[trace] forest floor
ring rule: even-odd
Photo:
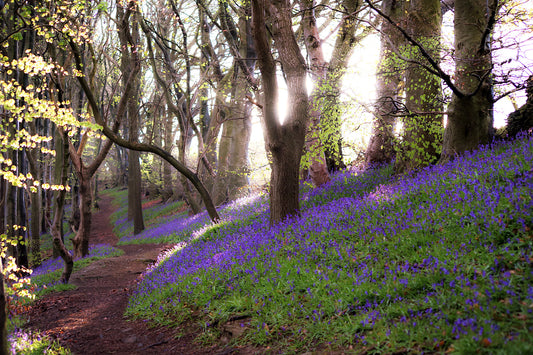
[[[123,316],[129,297],[144,270],[157,259],[157,257],[168,245],[153,244],[117,246],[118,239],[113,233],[109,218],[114,209],[109,196],[103,196],[99,204],[101,209],[93,214],[90,245],[105,243],[124,250],[124,255],[100,260],[73,274],[70,282],[78,287],[74,290],[49,294],[34,303],[29,313],[29,322],[25,328],[39,331],[71,350],[73,354],[193,354],[250,354],[256,352],[250,349],[219,347],[205,347],[193,341],[201,330],[190,324],[177,329],[149,327],[146,322],[128,320]]]

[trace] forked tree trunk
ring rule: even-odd
[[[263,116],[267,146],[272,156],[272,169],[270,189],[270,220],[273,225],[288,217],[299,213],[299,166],[306,134],[309,107],[306,84],[306,65],[292,30],[291,5],[287,0],[277,1],[259,0],[252,2],[252,22],[254,38],[258,55],[258,61],[262,76],[264,94],[263,101]],[[286,120],[281,124],[276,106],[278,97],[275,62],[272,56],[265,23],[265,16],[267,12],[272,23],[272,34],[287,81],[289,109]]]
[[[240,59],[235,57],[232,70],[231,101],[230,106],[227,111],[228,115],[223,124],[222,134],[220,139],[217,174],[214,189],[215,204],[219,205],[225,202],[237,199],[249,185],[249,170],[248,149],[252,128],[251,119],[252,105],[247,98],[251,96],[251,90],[247,78],[247,74],[242,68],[243,60],[248,72],[253,73],[255,67],[256,55],[250,27],[250,1],[245,1],[239,14],[238,31],[232,38],[238,45]],[[225,29],[236,27],[228,13],[227,8],[223,7]]]
[[[456,86],[465,94],[461,95],[454,94],[448,109],[448,118],[444,136],[444,141],[441,162],[452,158],[456,155],[476,148],[481,144],[486,144],[491,141],[493,134],[493,103],[491,75],[492,64],[490,44],[490,32],[485,31],[490,28],[489,20],[496,9],[497,1],[475,0],[455,1],[455,16],[454,20],[456,67],[455,74]]]

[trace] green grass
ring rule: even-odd
[[[263,208],[250,207],[249,213],[215,226],[207,225],[196,232],[197,239],[178,250],[145,276],[129,305],[127,314],[134,318],[148,319],[155,324],[173,326],[192,321],[204,327],[200,341],[216,343],[229,321],[238,318],[244,334],[231,340],[234,345],[251,344],[286,353],[299,353],[316,349],[353,349],[353,353],[432,353],[527,354],[533,351],[533,224],[531,208],[533,199],[531,172],[533,168],[533,144],[527,139],[480,151],[441,167],[435,167],[410,176],[393,177],[389,167],[355,176],[340,175],[324,189],[304,190],[302,216],[269,229],[268,215]]]
[[[102,192],[102,194],[110,196],[116,209],[109,218],[113,226],[113,231],[120,239],[133,234],[133,222],[127,220],[127,214],[128,208],[127,197],[128,191],[124,189],[114,188]],[[150,229],[165,221],[166,218],[185,218],[187,214],[184,201],[176,201],[166,204],[156,203],[147,208],[143,208],[143,217],[145,228]],[[164,243],[175,240],[172,236],[167,239],[161,238],[159,240],[150,242]],[[127,243],[122,241],[118,244],[124,244],[143,243],[139,240],[134,239]],[[152,199],[144,202],[145,203],[152,202]],[[175,211],[183,211],[179,213]]]

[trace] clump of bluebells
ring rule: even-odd
[[[165,325],[174,325],[198,313],[207,333],[216,336],[228,320],[240,319],[244,332],[241,341],[281,347],[288,351],[301,352],[312,344],[334,348],[351,346],[356,350],[382,352],[505,352],[513,350],[524,353],[533,352],[533,138],[523,137],[513,142],[495,143],[455,159],[447,164],[430,167],[410,176],[392,177],[390,166],[364,172],[338,174],[324,187],[302,193],[302,214],[270,228],[268,220],[268,204],[264,197],[239,201],[223,208],[223,222],[214,226],[205,222],[154,267],[147,271],[130,301],[127,314]],[[188,225],[184,230],[202,223],[198,219]]]
[[[10,343],[10,354],[46,354],[57,355],[70,354],[70,351],[60,346],[58,342],[51,340],[48,336],[37,333],[28,332],[28,331],[17,330],[7,336]]]

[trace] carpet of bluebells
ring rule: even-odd
[[[339,173],[325,186],[314,189],[304,184],[301,191],[302,215],[270,227],[268,202],[266,196],[252,196],[224,206],[220,211],[223,221],[216,225],[210,224],[206,215],[161,219],[159,225],[135,237],[127,237],[128,242],[158,240],[164,237],[177,243],[174,250],[161,257],[159,263],[145,273],[128,306],[127,315],[165,325],[176,325],[192,317],[204,327],[204,341],[215,340],[228,322],[237,320],[243,329],[242,335],[231,340],[282,349],[286,352],[300,352],[316,348],[345,348],[376,353],[425,352],[533,353],[533,138],[524,137],[512,142],[496,143],[460,157],[446,164],[430,167],[415,174],[399,177],[393,175],[391,167]]]

